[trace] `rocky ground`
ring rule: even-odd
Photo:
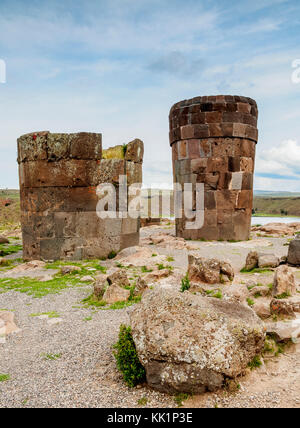
[[[37,267],[39,273],[34,276],[35,286],[30,286],[24,281],[17,289],[10,280],[12,276],[18,281],[18,272],[12,269],[21,264],[21,253],[15,253],[5,257],[16,261],[10,266],[0,265],[0,311],[9,311],[15,315],[15,323],[20,330],[0,340],[0,407],[176,407],[181,399],[185,407],[300,407],[300,345],[296,344],[285,348],[283,353],[276,357],[265,357],[263,366],[251,371],[238,380],[240,389],[236,392],[223,391],[195,396],[174,397],[153,391],[144,385],[133,389],[127,388],[117,370],[112,353],[112,346],[117,340],[120,323],[128,324],[130,312],[134,306],[114,307],[96,307],[82,301],[90,296],[93,290],[92,279],[99,274],[99,266],[90,263],[85,265],[85,277],[73,273],[64,277],[61,289],[55,281],[47,293],[38,279],[45,275],[55,278],[61,267],[57,265]],[[125,266],[132,277],[142,276],[151,286],[166,285],[179,288],[188,267],[188,252],[195,251],[201,256],[229,260],[236,273],[234,284],[245,284],[249,282],[267,284],[273,281],[274,272],[268,270],[264,272],[240,273],[249,251],[256,250],[281,257],[287,255],[288,243],[292,236],[279,234],[276,238],[271,232],[255,231],[250,241],[237,243],[219,242],[198,242],[175,239],[173,225],[167,223],[163,226],[142,228],[140,245],[144,247],[136,253],[125,252],[123,256],[100,263],[109,270],[116,267]],[[296,280],[300,284],[300,269],[294,269]],[[20,242],[15,238],[14,246]]]

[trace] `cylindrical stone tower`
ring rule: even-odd
[[[250,232],[253,197],[253,178],[256,144],[258,140],[257,120],[258,116],[257,103],[250,98],[239,96],[227,96],[219,95],[198,97],[175,104],[170,111],[170,143],[172,147],[174,182],[183,185],[187,183],[204,183],[204,225],[199,229],[187,229],[185,225],[188,220],[184,217],[176,220],[176,234],[187,239],[228,240],[248,240]]]
[[[21,201],[21,218],[23,238],[23,257],[27,260],[75,260],[107,257],[110,253],[119,251],[128,246],[139,245],[139,218],[99,218],[96,211],[99,199],[96,192],[98,185],[102,183],[112,183],[118,191],[118,180],[120,175],[127,176],[128,185],[142,182],[143,142],[136,140],[117,150],[107,150],[108,154],[102,156],[102,135],[93,133],[55,134],[48,132],[39,132],[22,136],[18,140],[18,155]]]

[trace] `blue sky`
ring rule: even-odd
[[[103,133],[104,147],[126,143],[135,138],[141,138],[145,144],[144,183],[172,184],[171,152],[168,142],[168,116],[170,107],[179,100],[200,95],[229,94],[250,96],[257,100],[260,113],[259,122],[260,138],[258,144],[255,183],[255,189],[300,191],[300,85],[292,82],[292,62],[300,57],[300,2],[296,0],[214,0],[66,0],[62,1],[0,0],[0,58],[5,60],[7,67],[7,82],[0,85],[0,187],[17,187],[16,139],[24,133],[41,130],[57,132],[93,131]]]

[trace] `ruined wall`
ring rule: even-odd
[[[177,235],[188,239],[227,240],[245,240],[249,238],[250,231],[253,197],[253,177],[256,145],[258,138],[257,122],[258,112],[256,102],[249,98],[238,96],[203,96],[180,102],[174,105],[170,112],[170,143],[172,148],[174,181],[181,184],[188,183],[203,183],[205,188],[204,209],[205,207],[204,225],[201,229],[189,230],[185,228],[186,218],[176,220]]]
[[[118,188],[118,175],[127,175],[128,183],[142,182],[143,143],[138,139],[122,148],[122,155],[117,159],[102,159],[102,134],[88,133],[66,134],[52,134],[48,131],[24,135],[18,139],[18,156],[22,215],[21,220],[22,226],[24,259],[28,260],[37,259],[49,260],[64,259],[75,260],[107,257],[110,252],[117,252],[128,246],[137,245],[139,241],[139,219],[101,219],[97,216],[96,209],[99,200],[95,190],[99,183],[112,183]]]

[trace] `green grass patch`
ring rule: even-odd
[[[51,319],[55,318],[59,318],[60,317],[60,313],[59,315],[56,311],[50,311],[52,312],[36,313],[30,314],[30,317],[36,317],[46,315]]]
[[[40,355],[46,360],[48,360],[52,361],[60,359],[62,355],[61,353],[55,354],[48,353],[44,353]]]
[[[255,268],[251,270],[247,270],[244,268],[240,271],[241,273],[252,274],[258,273],[263,274],[269,274],[273,273],[273,270],[260,268]]]
[[[141,268],[141,272],[144,273],[149,273],[154,271],[152,269],[148,269],[146,266],[142,266]]]
[[[100,272],[105,274],[107,269],[99,264],[99,260],[83,260],[85,261],[78,262],[74,262],[56,261],[49,263],[46,265],[46,269],[59,269],[64,266],[73,266],[78,267],[82,270],[80,271],[76,271],[69,274],[70,275],[78,275],[83,276],[90,275],[94,273]],[[96,269],[91,271],[90,269]]]
[[[72,287],[84,287],[85,285],[79,282],[80,280],[70,275],[63,276],[58,274],[51,280],[42,282],[36,279],[30,278],[18,278],[14,279],[10,278],[0,278],[0,291],[6,292],[11,290],[20,292],[21,293],[25,293],[35,298],[40,298],[50,294],[57,294],[66,289]]]
[[[248,298],[247,297],[247,302],[250,307],[254,306],[255,303],[252,299]]]
[[[10,375],[8,374],[1,374],[0,372],[0,382],[2,382],[9,381],[10,379]]]
[[[141,406],[146,406],[148,402],[148,401],[147,397],[142,397],[142,398],[138,400],[138,405]]]
[[[89,316],[83,319],[83,320],[87,322],[91,321],[93,319],[92,316]]]
[[[170,256],[168,256],[167,259],[168,262],[174,262],[175,261],[174,257]]]
[[[17,245],[9,244],[0,244],[0,256],[2,257],[13,254],[17,253],[23,249],[22,245],[16,244]]]
[[[291,295],[290,293],[283,292],[285,293],[283,293],[279,295],[275,296],[275,298],[281,300],[286,299],[292,296]]]

